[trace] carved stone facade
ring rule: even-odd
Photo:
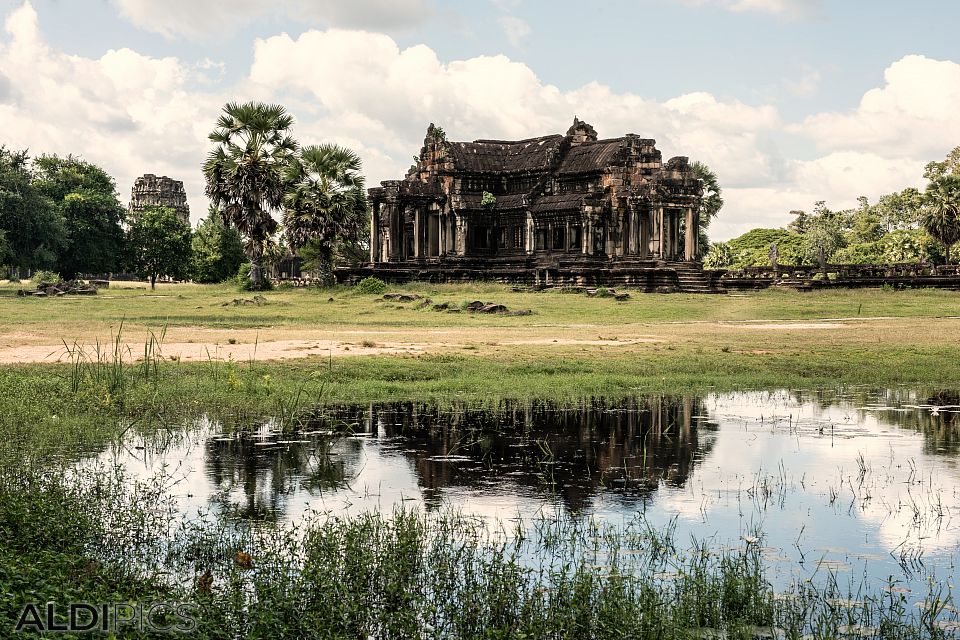
[[[179,218],[188,224],[190,223],[190,211],[183,183],[165,176],[158,177],[152,174],[146,174],[136,179],[131,192],[131,198],[128,208],[128,216],[131,221],[148,207],[153,206],[159,206],[171,208],[176,212]]]
[[[682,229],[697,229],[702,187],[685,157],[675,157],[664,164],[654,141],[631,134],[601,141],[593,127],[576,119],[564,136],[559,134],[517,141],[479,140],[472,142],[448,142],[442,131],[430,124],[418,159],[403,180],[387,181],[369,191],[372,208],[369,264],[361,271],[396,280],[407,278],[442,280],[479,278],[547,284],[624,284],[655,289],[684,289],[679,273],[701,273],[692,289],[703,286],[696,233],[684,233]]]

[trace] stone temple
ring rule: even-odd
[[[686,157],[675,157],[664,163],[654,141],[632,134],[601,140],[592,126],[576,119],[565,135],[558,134],[516,141],[488,140],[449,142],[442,131],[431,124],[416,162],[403,180],[385,181],[368,191],[372,207],[369,263],[337,275],[344,281],[371,275],[394,281],[414,279],[436,281],[482,279],[543,285],[626,285],[655,291],[702,291],[716,289],[701,267],[697,234],[684,231],[697,228],[702,188]]]
[[[190,211],[183,183],[165,176],[158,177],[152,174],[146,174],[136,179],[131,192],[131,198],[128,208],[128,215],[130,222],[140,213],[150,206],[161,206],[173,209],[181,220],[190,225]]]

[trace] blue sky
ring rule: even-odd
[[[398,177],[418,150],[429,121],[443,125],[451,138],[522,137],[563,131],[575,115],[594,124],[603,137],[633,132],[656,138],[665,156],[685,155],[706,161],[719,173],[728,201],[713,234],[721,240],[754,226],[785,224],[792,209],[809,208],[820,198],[838,207],[921,183],[922,166],[960,143],[960,43],[948,30],[960,22],[960,3],[829,0],[615,0],[599,3],[520,0],[437,2],[430,0],[279,0],[271,4],[253,0],[79,0],[0,0],[0,117],[1,143],[38,152],[76,153],[101,164],[116,176],[123,198],[137,174],[162,172],[185,181],[196,221],[206,210],[199,167],[209,146],[205,138],[225,100],[261,99],[285,103],[298,118],[297,133],[304,142],[337,141],[360,150],[371,182]]]

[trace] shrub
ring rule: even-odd
[[[729,244],[722,242],[717,242],[712,245],[709,251],[703,260],[704,267],[716,269],[723,268],[730,266],[733,260],[732,253]]]
[[[60,274],[52,271],[41,270],[34,273],[30,281],[35,284],[44,283],[55,284],[63,280]]]
[[[246,262],[239,267],[236,277],[236,281],[238,285],[243,291],[262,290],[273,290],[273,285],[270,279],[266,277],[262,277],[262,282],[260,288],[255,288],[250,278],[250,272],[251,266],[249,262]]]
[[[354,288],[354,292],[361,294],[368,294],[375,295],[382,294],[386,291],[387,287],[386,283],[382,280],[378,278],[370,276],[365,278],[356,284]]]

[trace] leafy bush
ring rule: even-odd
[[[789,243],[795,238],[799,238],[799,235],[784,229],[766,228],[757,228],[751,230],[736,238],[731,239],[728,243],[730,249],[734,254],[742,252],[747,252],[759,249],[768,250],[771,244],[777,243],[778,247],[785,242]]]
[[[750,231],[725,243],[729,246],[730,256],[729,266],[733,268],[740,268],[752,266],[770,266],[770,245],[776,244],[778,252],[778,263],[795,265],[806,264],[805,253],[804,236],[784,229],[758,228]]]
[[[354,288],[355,293],[375,295],[382,294],[386,291],[387,287],[386,283],[382,280],[378,278],[370,276],[365,278],[356,284]]]
[[[728,243],[718,242],[713,244],[703,261],[704,267],[715,269],[722,268],[730,266],[733,260],[733,255]]]
[[[243,291],[262,290],[273,290],[273,285],[269,278],[263,276],[261,286],[258,288],[254,287],[252,282],[250,279],[250,272],[251,266],[249,262],[245,262],[240,267],[236,276],[236,281],[238,285]]]
[[[496,205],[497,201],[496,197],[491,193],[483,190],[481,201],[481,207],[485,209],[493,209]]]
[[[866,242],[862,243],[851,244],[839,250],[830,258],[830,262],[836,264],[874,264],[881,263],[885,261],[883,249],[880,242]]]
[[[876,243],[882,247],[883,261],[893,263],[924,262],[938,264],[944,262],[943,246],[923,229],[903,229],[889,232]]]
[[[52,271],[41,270],[34,273],[31,279],[32,284],[38,284],[42,282],[54,284],[62,281],[63,280],[60,274]]]
[[[192,259],[193,278],[196,283],[214,283],[226,281],[235,275],[246,259],[240,234],[234,228],[225,226],[215,211],[211,211],[210,215],[199,225],[192,239],[193,254]]]

